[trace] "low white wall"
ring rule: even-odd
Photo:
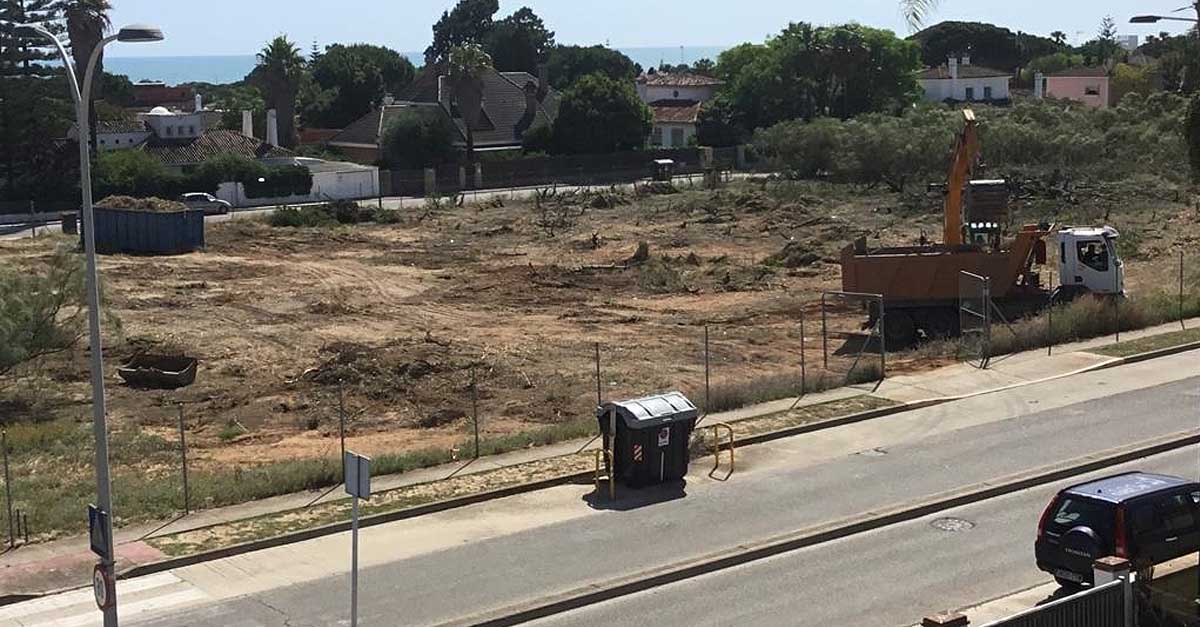
[[[298,204],[328,200],[339,200],[346,199],[355,200],[379,196],[379,173],[377,167],[366,170],[356,170],[340,172],[320,172],[313,174],[313,185],[309,194],[275,198],[246,198],[243,184],[227,182],[220,185],[215,196],[230,203],[235,207],[258,206],[267,206],[285,204]]]

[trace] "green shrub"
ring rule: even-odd
[[[281,207],[274,210],[268,217],[268,223],[275,227],[287,227],[294,228],[328,226],[336,222],[329,212],[325,210],[324,205],[308,206],[295,208],[291,207]]]

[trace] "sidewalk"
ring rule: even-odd
[[[1069,375],[1120,361],[1082,351],[1112,344],[1111,337],[1057,347],[1052,357],[1042,350],[995,359],[989,370],[980,370],[968,364],[957,364],[924,373],[898,376],[881,384],[873,395],[899,404],[983,394],[987,392]],[[346,500],[339,486],[327,490],[290,494],[239,505],[203,511],[162,524],[126,527],[115,531],[120,570],[165,559],[165,555],[145,540],[224,523]],[[0,552],[0,595],[41,592],[86,584],[94,557],[88,550],[86,537],[80,536]],[[565,442],[395,475],[373,478],[373,487],[376,492],[477,474],[572,454],[599,446],[595,438]],[[786,399],[708,416],[704,423],[724,422],[733,423],[785,412],[794,405],[804,407],[845,400],[872,392],[869,384],[810,395],[799,401]],[[1178,322],[1121,336],[1123,340],[1180,330]],[[1190,328],[1200,327],[1200,319],[1187,321]]]

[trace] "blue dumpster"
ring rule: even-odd
[[[154,212],[96,207],[94,211],[96,234],[95,240],[97,252],[104,254],[122,253],[159,255],[188,253],[205,246],[204,215],[203,210],[184,210],[165,212]]]

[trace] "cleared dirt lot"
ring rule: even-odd
[[[676,193],[601,193],[461,207],[446,205],[406,210],[399,224],[290,229],[248,219],[209,227],[207,251],[175,257],[104,256],[101,269],[108,302],[123,320],[123,330],[107,339],[112,422],[174,440],[176,402],[186,403],[193,460],[202,468],[337,456],[338,381],[343,381],[352,448],[370,454],[456,446],[470,431],[472,369],[477,377],[482,432],[489,437],[588,416],[595,402],[594,341],[601,344],[603,394],[612,399],[677,388],[702,397],[704,324],[710,325],[714,383],[751,381],[760,376],[799,371],[801,309],[808,313],[809,366],[820,360],[816,302],[821,291],[840,286],[837,250],[863,233],[895,245],[941,234],[938,196],[901,196],[821,183],[784,184],[744,183],[721,191],[681,190]],[[1081,191],[1066,199],[1035,189],[1020,201],[1016,219],[1040,219],[1054,212],[1064,221],[1109,221],[1131,234],[1128,253],[1132,289],[1159,286],[1180,244],[1195,248],[1200,214],[1186,194],[1131,195]],[[87,357],[81,349],[67,358],[52,360],[30,378],[8,383],[6,393],[39,397],[43,403],[33,411],[82,418],[87,414]],[[140,350],[186,353],[202,360],[196,385],[176,392],[134,390],[119,383],[114,368]],[[34,264],[51,250],[53,239],[0,243],[3,263]],[[910,354],[892,362],[898,369],[928,367]],[[640,242],[648,244],[648,255],[637,255]]]

